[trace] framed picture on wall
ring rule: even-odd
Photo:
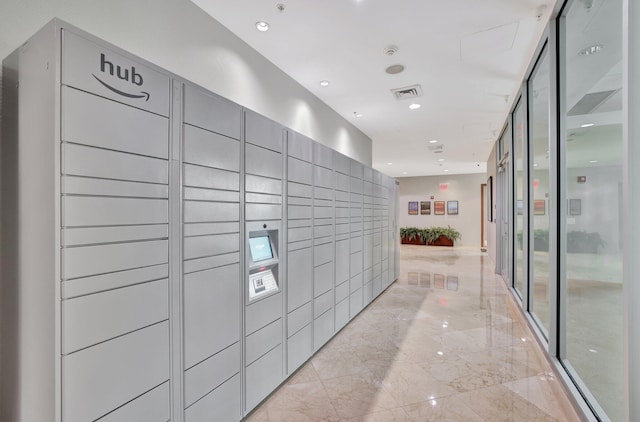
[[[444,289],[445,285],[445,275],[441,274],[434,274],[433,277],[434,287],[440,289]]]
[[[411,285],[418,285],[419,283],[419,281],[420,273],[416,272],[409,272],[408,275],[408,284]]]
[[[456,291],[458,290],[458,276],[452,275],[447,275],[447,290]]]
[[[420,275],[420,286],[423,287],[430,288],[431,286],[431,273],[427,272],[421,272]]]
[[[445,201],[434,201],[434,215],[444,215],[445,213]]]
[[[421,201],[420,204],[420,214],[423,215],[430,215],[431,213],[431,201]]]
[[[569,215],[574,216],[581,215],[581,199],[569,199],[569,208],[568,206]]]
[[[539,200],[534,200],[534,215],[545,215],[546,209],[546,201],[543,199]]]
[[[408,214],[411,215],[418,215],[418,203],[417,201],[415,202],[408,202]]]
[[[457,200],[455,201],[447,201],[447,214],[450,215],[458,215],[458,202]]]

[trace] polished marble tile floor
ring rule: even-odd
[[[454,248],[401,245],[400,278],[360,314],[246,419],[251,422],[354,421],[381,422],[404,421],[559,421],[580,421],[504,284],[494,273],[494,264],[487,255],[474,248]]]

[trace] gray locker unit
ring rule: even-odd
[[[350,195],[350,318],[352,318],[362,310],[364,305],[363,282],[363,179],[363,165],[355,160],[351,160]]]
[[[183,276],[184,417],[184,421],[200,421],[205,414],[215,415],[221,420],[238,420],[242,417],[240,381],[241,359],[241,329],[240,188],[240,139],[242,111],[240,106],[189,84],[183,84],[182,154]],[[219,408],[220,401],[227,404]]]
[[[334,321],[335,319],[334,306],[335,260],[334,256],[335,250],[334,197],[334,152],[329,148],[315,142],[313,146],[314,212],[314,238],[313,281],[313,347],[314,351],[320,349],[335,333]]]
[[[384,288],[382,280],[382,211],[380,203],[381,191],[380,184],[381,180],[380,173],[373,169],[373,183],[372,187],[373,193],[372,203],[373,211],[373,297],[377,297],[382,292]]]
[[[389,223],[388,219],[389,215],[388,202],[388,196],[387,177],[380,173],[380,179],[378,203],[381,219],[381,232],[382,236],[381,243],[381,276],[382,288],[386,289],[390,284],[388,276],[389,276],[389,246],[388,241],[390,236],[389,231]]]
[[[392,228],[393,234],[392,244],[393,248],[393,266],[394,270],[391,275],[394,281],[399,278],[400,264],[400,241],[398,221],[400,211],[399,204],[399,182],[391,177],[390,183],[392,184],[393,190],[390,199],[393,210],[392,220],[390,224]]]
[[[397,192],[395,179],[386,176],[389,195],[388,201],[389,207],[389,216],[388,220],[389,228],[388,251],[389,261],[389,283],[391,283],[397,279],[396,270],[396,251],[398,247],[399,237],[398,228],[395,223],[397,214]]]
[[[288,248],[287,271],[287,374],[291,374],[310,357],[313,351],[312,327],[313,315],[313,213],[313,140],[292,131],[287,131],[287,224]]]
[[[337,152],[334,152],[335,202],[335,274],[335,328],[336,332],[346,325],[350,318],[350,263],[351,259],[350,246],[350,209],[351,159]]]
[[[2,208],[2,345],[3,420],[55,421],[121,420],[140,411],[159,421],[170,420],[170,410],[169,207],[169,120],[170,78],[147,63],[128,54],[105,48],[88,35],[63,29],[53,21],[3,61]],[[144,81],[144,98],[126,98],[114,91],[131,90],[132,83]]]
[[[365,305],[371,302],[374,298],[373,291],[373,214],[374,210],[373,189],[373,170],[365,166],[363,169],[363,300]]]
[[[168,227],[169,221],[168,193],[169,175],[169,77],[126,55],[116,53],[72,32],[62,31],[61,73],[60,205],[61,213],[61,339],[62,419],[71,422],[97,419],[114,411],[124,413],[146,401],[162,406],[162,418],[169,419],[169,378],[170,352]],[[126,83],[110,75],[110,66],[131,69],[130,77],[144,79],[147,91],[154,101],[123,101],[122,97],[106,89],[104,84]]]
[[[248,244],[253,232],[268,236],[272,245],[280,255],[278,263],[274,270],[277,286],[275,290],[264,297],[258,296],[254,299],[250,298],[249,274],[245,273],[245,295],[244,336],[245,340],[244,361],[244,389],[245,393],[244,410],[249,412],[275,389],[284,380],[286,371],[286,282],[284,276],[287,266],[286,249],[283,233],[287,221],[283,219],[285,204],[283,200],[286,180],[284,171],[286,160],[284,137],[285,132],[282,126],[249,110],[244,111],[244,162],[245,184],[245,262],[250,262],[253,258]],[[249,271],[249,266],[245,264],[245,272]]]
[[[1,343],[1,419],[20,421],[191,422],[200,421],[240,421],[398,276],[397,218],[395,181],[333,150],[56,19],[3,61],[2,184]]]

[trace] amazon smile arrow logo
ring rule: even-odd
[[[100,58],[100,68],[101,72],[117,78],[131,83],[140,87],[144,84],[144,80],[141,74],[136,72],[135,66],[131,66],[131,69],[125,68],[119,65],[115,65],[110,61],[107,60],[104,53],[101,53]],[[143,98],[148,102],[150,98],[150,94],[145,91],[141,91],[138,93],[129,93],[115,88],[104,81],[94,74],[92,75],[95,79],[108,89],[117,94],[130,98]]]
[[[120,95],[131,98],[145,98],[145,101],[149,101],[150,96],[149,92],[141,91],[140,94],[135,94],[127,93],[123,91],[117,89],[109,85],[103,81],[99,79],[96,75],[92,74],[93,77],[104,86],[110,90]]]

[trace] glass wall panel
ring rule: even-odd
[[[567,248],[565,259],[566,267],[566,351],[567,367],[586,394],[591,393],[612,421],[624,421],[623,330],[621,192],[622,172],[622,0],[601,1],[574,1],[566,14],[563,42],[566,65],[564,70],[566,113],[566,175],[565,186],[567,209],[565,237]]]
[[[527,211],[527,207],[524,206],[524,182],[525,174],[524,151],[525,147],[524,140],[524,114],[525,108],[520,100],[514,111],[513,123],[514,151],[514,163],[515,179],[513,188],[515,201],[515,217],[513,227],[513,231],[516,235],[515,242],[514,261],[514,287],[521,298],[523,297],[525,276],[524,273],[524,257],[527,249],[523,247],[523,230],[525,226]]]
[[[548,49],[545,49],[538,63],[528,84],[529,96],[530,115],[528,128],[530,134],[532,177],[529,184],[530,199],[533,203],[533,214],[530,219],[529,236],[533,243],[530,265],[531,271],[529,305],[539,326],[548,339],[550,313],[549,306],[550,289],[549,252],[549,185],[550,163],[549,157],[550,149],[549,137],[550,86],[550,67],[548,53]]]
[[[511,264],[510,253],[512,246],[509,241],[510,226],[511,216],[510,212],[511,208],[511,191],[509,187],[510,179],[511,158],[508,153],[512,142],[511,125],[507,123],[507,126],[499,140],[500,150],[503,151],[498,160],[501,164],[498,170],[497,177],[497,196],[498,232],[500,249],[499,262],[499,269],[500,273],[506,281],[508,285],[511,285],[510,264]]]

